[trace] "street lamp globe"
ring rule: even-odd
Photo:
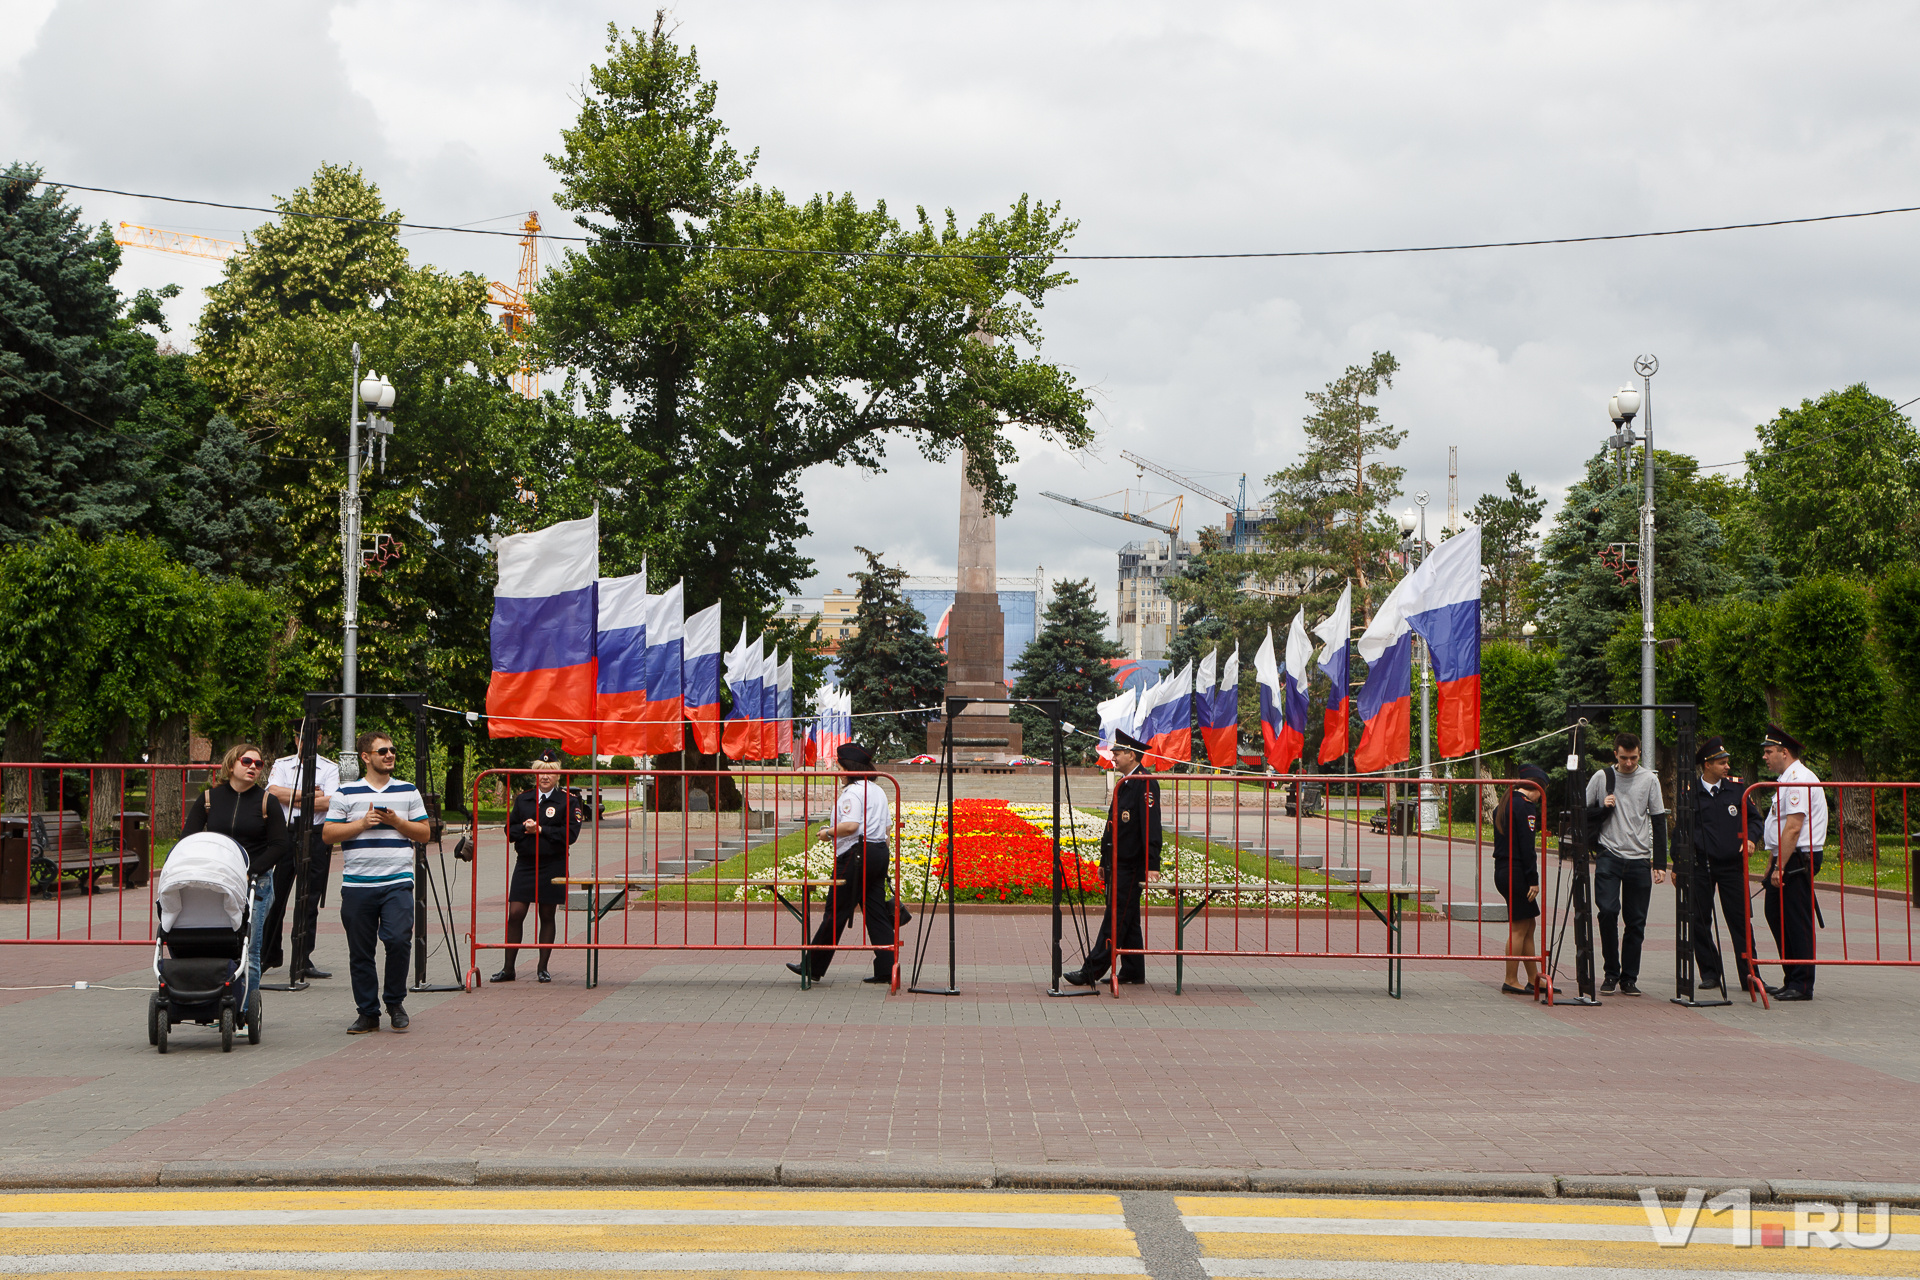
[[[361,401],[368,406],[378,407],[382,397],[382,385],[384,380],[375,372],[370,369],[359,385],[359,393]]]
[[[1624,422],[1620,406],[1618,392],[1609,397],[1607,413],[1610,420],[1618,427]],[[1618,438],[1616,432],[1615,441]]]
[[[1398,527],[1403,538],[1411,536],[1417,526],[1417,516],[1412,508],[1405,508],[1398,517]]]
[[[1536,623],[1529,621],[1522,625],[1521,631],[1522,635],[1528,639],[1532,638],[1537,634],[1538,630]]]
[[[380,380],[380,393],[377,407],[381,409],[389,409],[394,405],[396,396],[395,388],[386,377],[382,376]]]
[[[1622,387],[1615,395],[1614,400],[1622,418],[1629,422],[1636,416],[1641,404],[1641,392],[1631,385]]]

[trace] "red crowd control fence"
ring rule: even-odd
[[[0,763],[0,945],[153,945],[156,925],[151,871],[181,835],[185,814],[213,774],[211,764],[87,763]]]
[[[1375,779],[1287,774],[1265,779],[1159,774],[1163,846],[1158,881],[1147,885],[1140,943],[1115,947],[1116,956],[1173,957],[1178,989],[1190,957],[1378,959],[1386,962],[1389,992],[1398,997],[1405,961],[1522,961],[1550,969],[1546,921],[1559,863],[1548,860],[1546,796],[1534,782],[1516,779]],[[1530,946],[1511,925],[1508,907],[1496,884],[1494,811],[1515,793],[1533,802],[1532,830],[1515,833],[1520,850],[1530,850],[1538,898],[1519,890],[1520,911],[1539,911]],[[1110,928],[1123,934],[1116,901],[1105,906]],[[1106,975],[1117,996],[1120,964]]]
[[[1745,958],[1751,966],[1783,966],[1781,987],[1811,990],[1817,966],[1920,966],[1915,916],[1920,907],[1920,885],[1914,860],[1920,844],[1920,782],[1835,782],[1801,783],[1773,781],[1751,784],[1744,793],[1745,802],[1766,813],[1763,842],[1749,850]],[[1797,835],[1782,876],[1777,853],[1780,827],[1797,813],[1816,829]],[[1749,999],[1767,1003],[1765,988],[1749,991]],[[1772,955],[1762,954],[1762,938],[1772,942]]]
[[[897,780],[883,773],[873,777],[884,797],[888,859],[880,911],[890,918],[893,939],[881,946],[858,934],[815,946],[809,941],[825,915],[862,913],[857,929],[868,927],[866,893],[885,853],[877,844],[857,844],[836,874],[836,854],[820,833],[831,825],[845,775],[813,770],[735,768],[731,770],[561,770],[557,792],[543,794],[531,769],[487,770],[474,778],[469,839],[473,860],[467,986],[481,984],[481,952],[505,952],[518,978],[519,951],[579,954],[586,959],[588,985],[597,985],[600,955],[609,952],[680,950],[786,952],[802,963],[804,987],[842,952],[891,952],[889,990],[899,985],[901,797]],[[564,793],[587,812],[565,859],[552,858],[550,842],[536,855],[515,852],[510,825],[564,822]],[[506,815],[480,820],[482,796],[503,782],[510,797]]]

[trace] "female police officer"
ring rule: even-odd
[[[586,814],[585,805],[570,791],[560,787],[559,759],[550,747],[534,761],[535,786],[515,797],[507,825],[517,856],[511,876],[508,895],[509,908],[505,936],[509,945],[520,942],[529,904],[538,907],[538,941],[542,944],[536,976],[540,983],[552,981],[547,967],[557,931],[556,910],[567,889],[551,881],[566,877],[568,848],[577,839]],[[491,977],[494,983],[515,981],[516,946],[506,947],[503,969]]]

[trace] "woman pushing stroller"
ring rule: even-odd
[[[229,836],[246,852],[252,889],[251,928],[246,995],[249,999],[259,988],[261,973],[261,947],[264,923],[274,898],[274,869],[291,854],[285,819],[279,805],[272,802],[262,782],[266,763],[264,752],[249,742],[231,747],[222,758],[209,785],[188,810],[183,828],[187,835],[208,831]]]

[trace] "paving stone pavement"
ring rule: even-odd
[[[1048,997],[1045,914],[962,914],[958,996],[895,994],[859,983],[862,954],[843,955],[825,982],[804,993],[781,966],[791,952],[624,952],[605,956],[600,987],[587,989],[578,952],[555,957],[556,980],[412,997],[413,1031],[350,1038],[344,940],[327,912],[316,958],[341,976],[298,994],[269,993],[266,1043],[221,1055],[213,1033],[181,1027],[171,1055],[156,1055],[144,1037],[148,950],[6,947],[7,988],[90,981],[93,989],[0,990],[0,1159],[56,1162],[396,1160],[416,1157],[827,1160],[905,1167],[937,1162],[1178,1169],[1395,1170],[1920,1182],[1920,990],[1910,969],[1827,969],[1810,1005],[1687,1010],[1667,1003],[1650,975],[1671,972],[1671,925],[1650,927],[1645,998],[1550,1010],[1498,992],[1499,966],[1455,961],[1408,962],[1403,1000],[1388,997],[1380,962],[1212,957],[1188,962],[1186,995],[1172,994],[1170,961],[1150,960],[1151,986],[1062,1000]],[[793,924],[761,911],[745,927],[748,941],[792,943]],[[913,929],[934,928],[926,978],[945,984],[945,923],[923,916]],[[1669,890],[1656,891],[1654,921],[1671,920]]]

